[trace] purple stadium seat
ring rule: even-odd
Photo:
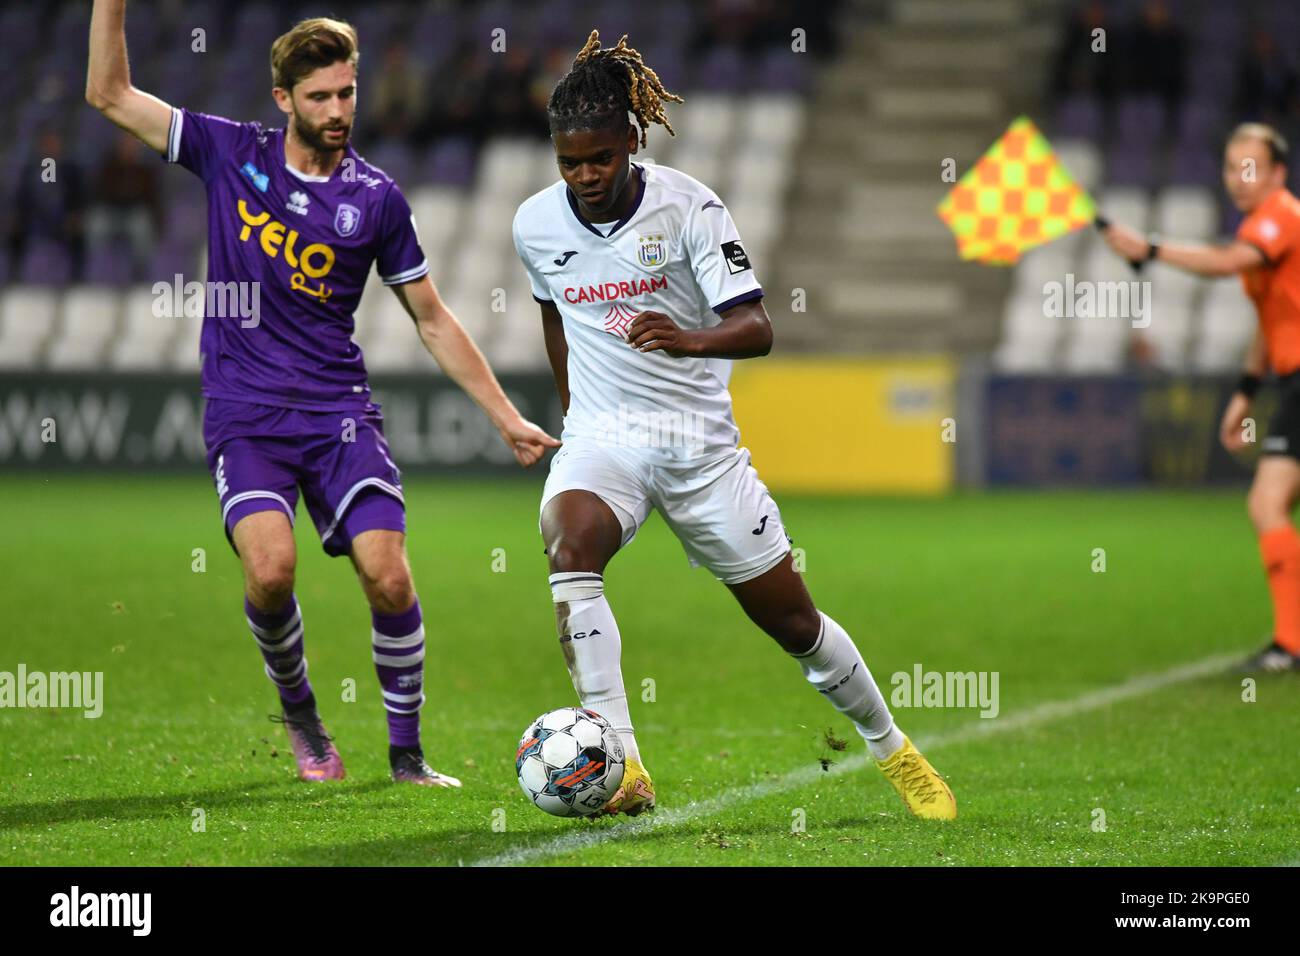
[[[1055,135],[1063,139],[1069,138],[1084,139],[1096,141],[1102,138],[1104,130],[1104,117],[1101,103],[1096,97],[1086,94],[1076,94],[1062,100],[1057,109],[1055,119]]]
[[[251,45],[259,49],[268,49],[272,40],[288,29],[291,24],[287,10],[277,9],[275,5],[267,3],[247,3],[240,7],[235,16],[233,28],[235,37],[240,38],[242,43]]]
[[[71,258],[65,247],[57,241],[43,238],[33,238],[25,251],[19,273],[19,282],[24,283],[46,285],[61,285],[70,282],[72,278]]]
[[[1109,148],[1105,167],[1107,180],[1111,185],[1153,187],[1155,178],[1155,155],[1154,148],[1148,144],[1130,144],[1118,139]]]
[[[758,88],[765,91],[780,92],[796,92],[806,90],[808,79],[807,56],[793,53],[788,47],[778,46],[770,49],[764,54],[758,76]]]
[[[362,155],[367,161],[380,168],[401,186],[413,182],[416,171],[416,156],[413,148],[405,142],[392,139],[376,139],[370,144]]]
[[[600,31],[603,42],[614,44],[622,34],[629,34],[629,45],[639,49],[652,38],[641,28],[645,19],[640,15],[646,5],[628,2],[628,0],[611,0],[600,4],[595,11],[592,26]]]
[[[1159,98],[1150,96],[1127,97],[1120,101],[1117,110],[1116,134],[1120,140],[1134,147],[1139,144],[1153,145],[1160,141],[1165,131],[1166,111],[1163,103]]]
[[[639,47],[646,62],[651,64],[667,89],[679,94],[685,88],[689,79],[689,72],[680,46],[670,45],[657,45],[651,48]]]
[[[534,34],[540,47],[545,49],[556,48],[576,53],[586,38],[583,28],[577,25],[584,22],[580,15],[582,6],[579,0],[550,0],[545,4],[539,4],[534,20]],[[607,39],[602,33],[602,44]],[[618,37],[614,37],[612,42],[616,42]]]
[[[709,50],[695,71],[693,85],[716,91],[737,92],[746,83],[749,72],[739,51],[733,47],[725,46]]]
[[[491,2],[476,6],[471,16],[467,16],[459,21],[461,32],[472,42],[489,43],[493,29],[501,28],[506,31],[507,44],[512,37],[521,20],[525,19],[517,5],[491,0]],[[433,23],[445,33],[451,25],[457,22],[455,17],[439,12]],[[421,19],[427,19],[429,14]]]
[[[111,285],[120,285],[128,283],[134,278],[133,274],[134,270],[130,257],[119,244],[89,248],[86,256],[84,281],[92,284]]]
[[[1217,189],[1220,181],[1220,162],[1213,145],[1200,141],[1180,141],[1171,152],[1170,182],[1179,185],[1201,185]]]
[[[204,281],[206,276],[198,274],[198,250],[193,247],[184,247],[160,242],[155,248],[143,276],[144,281],[151,284],[155,282],[173,282],[175,275],[180,274],[183,282],[196,281]]]
[[[0,16],[0,36],[4,37],[6,50],[21,51],[37,50],[43,48],[41,18],[32,15],[30,10],[20,5],[11,5]]]
[[[698,24],[694,6],[685,0],[667,0],[655,8],[655,19],[658,25],[660,38],[663,42],[676,44],[683,49],[692,39]]]
[[[174,195],[173,199],[166,204],[163,227],[164,242],[182,245],[198,245],[206,239],[207,229],[206,199],[201,191],[197,193],[188,191]]]
[[[70,138],[65,145],[69,150],[74,150],[77,156],[88,169],[93,169],[118,136],[119,128],[101,114],[88,107],[77,111],[72,120]]]
[[[435,184],[466,186],[472,185],[474,177],[475,160],[473,146],[467,139],[453,138],[438,142],[430,152],[428,167],[428,180]]]
[[[1178,120],[1177,137],[1180,144],[1197,143],[1208,143],[1218,138],[1223,130],[1223,115],[1216,101],[1208,99],[1194,99],[1183,103]]]
[[[1188,19],[1195,46],[1218,47],[1219,49],[1234,50],[1239,48],[1244,38],[1246,17],[1233,4],[1207,3],[1202,8],[1199,17]]]
[[[1227,235],[1234,235],[1239,227],[1244,215],[1225,197],[1221,198],[1222,220],[1222,234]]]
[[[141,62],[154,58],[164,41],[159,17],[137,14],[133,16],[127,16],[125,27],[127,47],[132,60]]]

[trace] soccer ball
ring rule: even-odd
[[[548,813],[558,816],[587,816],[599,813],[621,784],[624,773],[624,749],[617,733],[605,718],[591,710],[567,707],[549,712],[532,721],[520,739],[516,755],[516,768],[521,788],[533,804]]]

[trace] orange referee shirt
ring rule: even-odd
[[[1269,364],[1277,375],[1285,375],[1300,369],[1300,199],[1283,187],[1269,195],[1241,224],[1237,232],[1237,239],[1257,247],[1267,259],[1264,265],[1244,271],[1241,276],[1245,291],[1255,304],[1266,343]]]

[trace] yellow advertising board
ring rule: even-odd
[[[766,484],[774,490],[833,493],[944,493],[952,487],[958,423],[954,419],[955,363],[946,356],[917,357],[808,357],[735,362],[730,385],[742,444],[752,451],[754,464]]]

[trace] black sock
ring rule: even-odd
[[[409,754],[414,756],[419,759],[423,759],[422,749],[418,746],[398,746],[390,745],[389,751],[390,765],[395,765],[404,755]]]

